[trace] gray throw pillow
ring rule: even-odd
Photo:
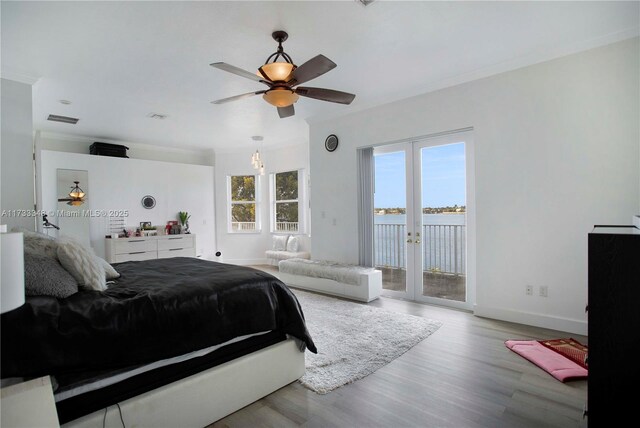
[[[50,296],[62,298],[68,297],[78,291],[78,284],[71,274],[65,270],[63,266],[55,259],[45,255],[26,252],[24,256],[25,278],[25,294],[28,296]]]
[[[16,232],[22,232],[24,237],[24,249],[25,253],[39,254],[51,257],[57,260],[57,244],[54,238],[42,233],[31,231],[27,229],[19,227],[11,229]]]

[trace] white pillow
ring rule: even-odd
[[[289,252],[298,252],[299,248],[299,242],[298,237],[294,236],[289,237],[289,238],[287,242],[286,249]]]
[[[102,258],[95,256],[103,268],[105,272],[106,280],[112,280],[117,279],[121,276],[112,265]]]
[[[280,251],[285,251],[287,246],[288,235],[279,236],[274,234],[273,239],[273,250]]]
[[[57,239],[57,255],[60,262],[65,269],[75,278],[78,283],[86,288],[99,291],[107,290],[105,270],[91,249],[86,248],[84,245],[74,239],[67,236],[63,236]]]

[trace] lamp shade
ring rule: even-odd
[[[299,97],[296,93],[289,89],[285,88],[273,88],[265,93],[262,98],[272,105],[278,107],[285,107],[289,106],[293,104],[297,101]]]
[[[0,276],[0,299],[0,312],[4,313],[17,308],[25,303],[25,290],[24,281],[25,275],[24,266],[23,233],[0,233],[0,239],[1,243],[0,250],[1,267]]]
[[[292,78],[291,74],[295,67],[293,64],[284,62],[276,62],[263,65],[259,70],[260,72],[273,82],[288,82]]]

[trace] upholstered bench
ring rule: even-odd
[[[382,291],[382,272],[373,268],[326,261],[320,261],[295,258],[293,259],[283,260],[278,263],[279,271],[276,275],[286,284],[294,287],[312,290],[324,293],[361,301],[368,302],[378,298]]]
[[[301,249],[299,240],[297,236],[289,235],[275,235],[273,238],[273,245],[271,250],[265,251],[265,256],[271,265],[277,266],[280,260],[284,260],[297,258],[306,259],[310,259],[310,253]]]

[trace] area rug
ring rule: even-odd
[[[557,339],[535,341],[537,340],[508,340],[504,343],[508,348],[544,370],[554,377],[562,382],[587,378],[588,374],[588,369],[586,359],[588,351],[586,346],[571,338]]]
[[[306,353],[306,373],[299,381],[306,387],[320,394],[325,394],[337,388],[363,378],[392,361],[429,336],[441,326],[441,322],[378,308],[294,289],[292,290],[300,302],[306,319],[308,329],[318,349],[318,354]]]

